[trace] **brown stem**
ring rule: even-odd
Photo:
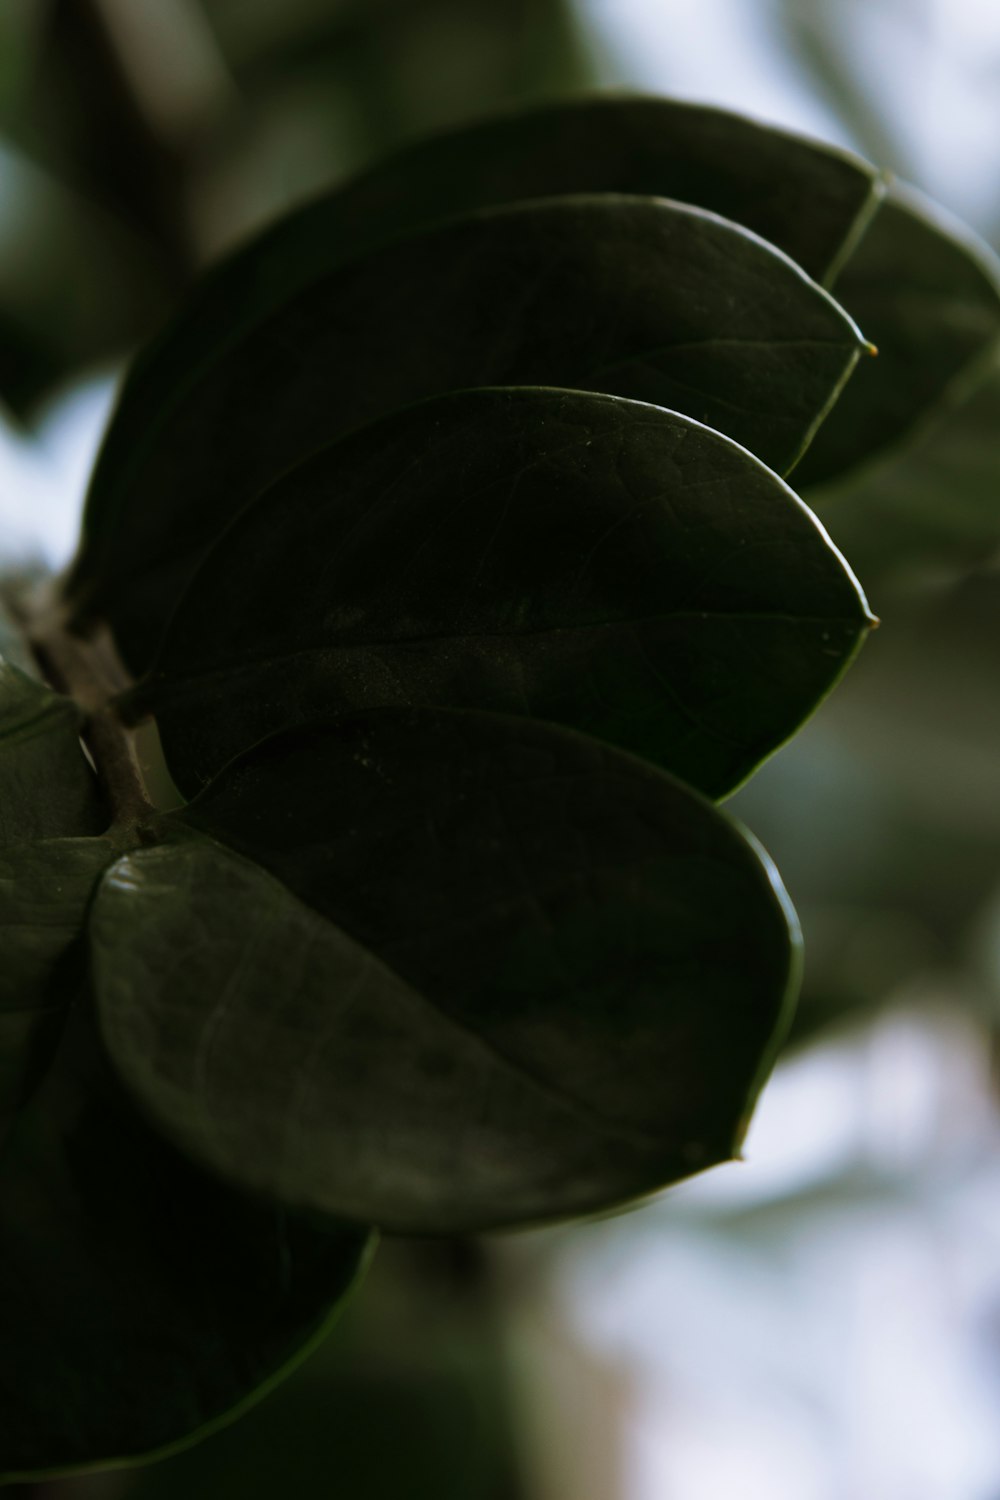
[[[12,592],[6,603],[22,628],[48,683],[74,700],[84,716],[82,736],[108,798],[112,816],[112,831],[127,835],[130,842],[145,841],[157,824],[157,812],[148,794],[137,752],[135,734],[122,723],[113,700],[133,684],[118,655],[107,627],[86,638],[67,631],[64,610],[52,606],[43,595],[32,598]]]
[[[148,797],[131,732],[124,727],[113,705],[114,696],[131,685],[107,632],[87,639],[69,634],[64,629],[49,629],[29,637],[40,663],[53,685],[73,698],[84,714],[83,736],[109,798],[114,827],[141,830],[156,814]]]

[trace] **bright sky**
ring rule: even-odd
[[[606,60],[606,81],[718,103],[846,145],[863,146],[836,110],[825,103],[821,91],[795,51],[787,18],[792,16],[818,39],[818,49],[860,91],[897,159],[878,163],[902,172],[988,236],[1000,230],[1000,0],[618,0],[583,0],[583,8]]]

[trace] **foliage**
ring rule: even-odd
[[[268,1383],[322,1331],[366,1256],[371,1230],[462,1233],[608,1209],[733,1156],[787,1027],[799,970],[797,924],[774,868],[750,836],[715,806],[791,735],[844,673],[873,622],[855,577],[783,474],[832,485],[891,452],[993,359],[1000,334],[998,279],[988,259],[864,162],[720,112],[665,101],[600,99],[506,117],[419,145],[288,218],[208,276],[131,371],[94,474],[76,563],[64,581],[11,587],[0,690],[0,817],[5,969],[1,999],[0,1322],[10,1377],[0,1388],[1,1469],[8,1477],[151,1455],[216,1423]],[[153,723],[176,797],[147,761]]]

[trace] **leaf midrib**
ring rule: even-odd
[[[36,738],[59,720],[65,720],[67,729],[75,719],[75,711],[69,702],[52,697],[35,711],[21,717],[9,716],[0,721],[0,754],[6,747]]]
[[[173,686],[213,680],[216,676],[287,665],[302,656],[367,652],[384,647],[419,646],[426,642],[451,642],[524,639],[650,625],[668,621],[748,620],[765,623],[778,622],[864,629],[869,623],[865,616],[795,614],[789,611],[705,610],[680,610],[569,625],[546,626],[528,630],[511,629],[476,632],[429,632],[411,636],[382,637],[362,642],[327,642],[313,643],[264,657],[218,659],[211,667],[179,673],[168,668],[157,668],[115,701],[126,703],[134,696],[144,702],[162,701],[170,696]],[[165,688],[166,692],[156,693],[157,686]]]
[[[249,850],[223,843],[212,831],[192,822],[199,833],[250,863],[269,880],[274,882],[307,913],[312,923],[341,932],[353,946],[378,967],[396,978],[417,1012],[428,1012],[439,1022],[452,1029],[486,1053],[513,1076],[583,1121],[591,1131],[603,1132],[646,1150],[663,1151],[668,1144],[653,1129],[610,1118],[588,1101],[576,1097],[552,1081],[539,1077],[519,1059],[510,1056],[504,1049],[450,1009],[429,996],[423,987],[372,949],[367,942],[317,908],[254,858]],[[590,865],[586,872],[573,871],[559,876],[533,891],[535,905],[600,871],[601,867]],[[517,906],[522,898],[510,896],[507,900],[492,902],[491,912]],[[633,861],[630,868],[654,861],[655,855],[646,860]],[[453,933],[461,924],[450,923],[447,930]]]

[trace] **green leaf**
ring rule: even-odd
[[[786,257],[738,227],[697,210],[649,198],[564,198],[484,212],[415,236],[322,278],[253,328],[209,368],[182,380],[125,452],[118,467],[100,466],[89,505],[88,543],[69,588],[79,617],[106,614],[132,670],[143,667],[198,558],[245,503],[288,468],[340,435],[420,399],[471,385],[542,384],[608,391],[677,409],[736,438],[777,471],[791,466],[854,366],[862,343],[857,329],[836,304]]]
[[[275,1209],[258,1206],[196,1170],[144,1126],[108,1067],[85,1008],[79,1008],[63,1038],[56,1063],[21,1116],[0,1159],[0,1334],[8,1377],[0,1387],[0,1477],[8,1479],[155,1456],[220,1424],[300,1358],[327,1327],[330,1313],[355,1278],[367,1244],[363,1233],[332,1225],[323,1231],[287,1222]]]
[[[15,615],[9,607],[5,594],[13,582],[12,575],[3,568],[0,572],[0,662],[18,669],[30,677],[38,678],[38,668],[23,630]],[[25,576],[18,572],[17,579]]]
[[[676,199],[706,209],[747,227],[783,250],[817,280],[823,278],[872,209],[882,188],[872,168],[854,156],[719,110],[662,99],[604,97],[564,103],[491,120],[427,140],[393,156],[350,184],[289,216],[204,277],[170,325],[133,366],[101,455],[86,520],[88,539],[95,541],[107,495],[116,490],[145,432],[182,388],[202,380],[208,367],[238,345],[252,328],[338,267],[394,239],[459,213],[521,201],[570,194],[613,193]]]
[[[243,512],[196,575],[169,628],[154,675],[134,692],[130,712],[154,711],[171,774],[190,796],[226,762],[272,731],[369,706],[419,704],[483,708],[561,722],[646,756],[713,796],[725,794],[791,733],[844,671],[871,623],[855,581],[811,514],[785,485],[743,449],[689,420],[637,402],[557,390],[505,389],[463,392],[410,409],[340,442],[286,476]]]
[[[811,490],[810,500],[866,580],[879,583],[915,577],[943,581],[992,562],[1000,546],[1000,346],[993,359],[971,371],[969,383],[959,383],[920,426],[905,447],[889,452],[860,473]]]
[[[1000,348],[1000,262],[987,247],[913,190],[897,185],[888,192],[861,241],[831,284],[836,296],[858,321],[878,349],[877,359],[864,361],[795,473],[798,488],[840,477],[895,448],[943,401],[956,381],[967,386],[971,374],[984,373],[991,352]]]
[[[69,838],[38,841],[0,847],[0,1139],[49,1059],[69,1006],[83,988],[85,955],[82,942],[88,905],[95,883],[115,855],[111,843],[104,839]]]
[[[64,1020],[67,1007],[82,985],[79,958],[87,903],[97,878],[112,856],[103,839],[86,837],[103,831],[108,821],[93,771],[86,759],[80,741],[81,716],[75,704],[28,673],[35,666],[22,630],[0,599],[0,1113],[0,1143],[51,1054]]]
[[[274,738],[234,764],[175,819],[261,863],[289,892],[246,862],[199,844],[135,852],[108,872],[95,903],[91,936],[102,1023],[116,1065],[164,1131],[223,1175],[292,1206],[346,1215],[405,1232],[457,1232],[603,1209],[731,1157],[784,1030],[796,975],[794,919],[773,869],[733,823],[680,783],[583,735],[502,715],[382,710]]]
[[[42,684],[0,657],[0,846],[26,840],[101,833],[108,821],[95,776],[80,745],[81,714],[73,702]]]

